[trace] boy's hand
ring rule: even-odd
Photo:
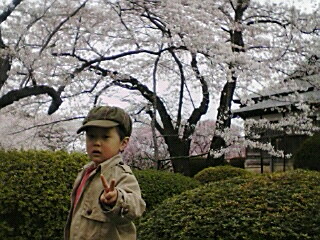
[[[104,191],[102,195],[100,197],[100,201],[105,204],[112,206],[114,206],[117,200],[118,194],[117,190],[115,188],[115,180],[113,179],[111,180],[110,185],[110,187],[107,181],[103,175],[100,176],[102,182],[103,188],[104,186]]]

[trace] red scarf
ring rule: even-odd
[[[85,185],[88,178],[91,172],[97,168],[91,167],[89,167],[85,172],[83,177],[82,178],[82,179],[77,189],[76,195],[74,203],[74,208],[75,210],[76,205],[78,202],[82,193],[84,185]]]

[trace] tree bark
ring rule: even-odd
[[[227,79],[227,81],[221,93],[219,105],[218,110],[217,119],[214,137],[213,137],[211,142],[210,149],[207,159],[209,166],[213,166],[222,165],[225,161],[223,153],[221,156],[216,157],[212,152],[216,152],[221,150],[226,147],[226,143],[224,139],[221,135],[226,128],[230,128],[231,124],[231,109],[232,101],[234,93],[236,87],[237,79],[234,69],[235,65],[231,62],[229,65],[229,70],[231,73],[231,79]],[[238,0],[236,6],[231,5],[235,11],[235,28],[229,30],[232,53],[244,52],[244,44],[243,35],[241,27],[243,14],[247,8],[250,0]]]
[[[57,92],[54,88],[48,86],[40,85],[39,86],[25,87],[17,90],[13,90],[4,95],[0,98],[0,109],[1,109],[13,103],[14,102],[27,97],[39,95],[44,94],[48,94],[52,99],[51,105],[50,106],[48,110],[48,114],[50,115],[54,113],[59,108],[62,103],[62,100],[60,96],[62,91],[64,87],[60,87]]]
[[[236,77],[233,76],[233,81],[229,81],[225,84],[220,97],[220,104],[218,110],[218,115],[216,123],[215,134],[213,138],[212,139],[210,147],[210,151],[208,155],[208,164],[209,166],[213,166],[222,165],[224,162],[224,155],[220,156],[221,157],[216,157],[212,155],[211,151],[218,151],[223,149],[226,145],[225,141],[221,135],[219,134],[225,129],[230,127],[231,125],[231,106],[235,88],[236,86]]]
[[[1,30],[0,28],[0,90],[8,79],[8,71],[10,70],[11,66],[11,59],[10,55],[6,52],[7,48],[2,39]]]
[[[0,24],[6,20],[9,15],[10,17],[10,15],[14,10],[23,0],[11,0],[13,1],[9,4],[7,4],[7,6],[3,12],[1,13],[0,14]]]

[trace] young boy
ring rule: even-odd
[[[116,107],[103,106],[99,107],[94,107],[88,114],[78,132],[86,131],[86,150],[91,162],[85,166],[76,179],[71,196],[71,208],[65,228],[65,240],[93,240],[97,239],[122,240],[132,240],[136,239],[136,230],[132,220],[141,216],[145,209],[145,203],[141,197],[139,185],[130,168],[122,162],[121,153],[127,146],[132,129],[132,123],[128,114],[123,109]]]

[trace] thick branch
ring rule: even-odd
[[[0,24],[6,20],[14,10],[23,0],[11,0],[13,1],[9,4],[7,6],[4,11],[0,14]]]
[[[100,72],[101,75],[110,77],[112,79],[114,84],[128,89],[131,90],[138,90],[144,98],[150,102],[151,103],[153,103],[154,99],[154,92],[152,91],[145,85],[140,82],[135,78],[131,76],[125,75],[121,75],[120,73],[116,72],[109,71],[97,66],[91,66],[91,68],[96,70]],[[174,130],[171,117],[168,113],[162,100],[156,94],[156,106],[163,124],[163,128],[167,131],[172,133]],[[162,130],[157,128],[159,132]],[[161,126],[158,123],[157,126]]]
[[[184,73],[182,64],[180,60],[178,58],[174,52],[175,51],[171,51],[173,50],[169,51],[173,57],[178,66],[180,74],[180,92],[178,104],[177,122],[177,126],[180,126],[182,117],[182,107],[183,103],[184,89],[185,83],[186,81]]]
[[[153,103],[154,97],[154,93],[145,85],[141,83],[136,79],[130,76],[124,78],[120,77],[116,77],[114,82],[115,84],[120,83],[129,83],[131,86],[130,90],[138,90],[144,98],[148,100],[151,103]],[[167,131],[172,133],[173,131],[174,133],[174,128],[172,124],[172,120],[169,114],[168,114],[164,104],[162,100],[157,96],[156,97],[156,104],[158,112],[163,124],[163,128]]]
[[[54,113],[59,108],[62,103],[62,100],[60,96],[62,91],[63,91],[64,87],[60,87],[58,91],[57,91],[53,88],[48,86],[40,85],[41,86],[36,86],[21,88],[23,89],[13,90],[4,95],[0,98],[0,109],[1,109],[15,102],[27,97],[40,95],[43,94],[48,94],[52,99],[51,105],[50,106],[48,110],[48,114],[50,115]]]
[[[235,10],[235,18],[234,20],[237,26],[233,31],[230,31],[230,34],[232,46],[232,51],[235,52],[243,52],[244,50],[244,45],[242,31],[241,27],[242,23],[242,19],[244,12],[248,7],[248,1],[244,0],[245,1],[239,0],[237,6]]]
[[[267,19],[262,19],[264,20],[260,19],[262,20],[255,20],[247,22],[246,25],[250,26],[249,25],[259,24],[263,24],[267,23],[276,24],[280,26],[285,29],[286,29],[286,27],[290,24],[288,23],[284,24],[277,20]]]
[[[163,22],[159,19],[151,16],[149,11],[146,8],[147,14],[142,14],[142,17],[145,17],[150,20],[150,22],[154,24],[163,34],[169,36],[167,37],[171,37],[171,35],[170,30],[168,30]]]
[[[191,65],[194,72],[198,80],[200,81],[202,90],[202,100],[199,107],[194,109],[188,120],[188,126],[185,128],[184,133],[184,138],[187,138],[193,134],[196,125],[200,119],[202,115],[206,114],[208,109],[209,103],[209,94],[208,85],[203,76],[201,75],[197,65],[196,54],[193,54],[192,57]]]
[[[320,34],[320,28],[314,27],[316,28],[311,29],[313,30],[308,31],[304,30],[299,30],[302,32],[300,33],[307,34],[313,34],[314,33],[318,35]]]
[[[177,47],[171,46],[172,47],[165,48],[158,51],[154,51],[143,49],[129,51],[109,56],[105,57],[99,57],[89,61],[73,54],[67,53],[54,53],[53,56],[68,56],[77,58],[80,61],[84,62],[81,67],[77,68],[74,73],[76,73],[80,72],[88,67],[92,66],[94,64],[102,62],[107,61],[115,60],[120,58],[133,55],[146,53],[147,54],[155,55],[160,56],[163,52],[167,51],[176,50],[186,50],[186,46],[181,46]]]
[[[157,119],[156,121],[157,111],[157,72],[158,64],[160,60],[161,55],[159,55],[156,59],[154,64],[153,75],[153,111],[154,113],[152,117],[151,126],[153,140],[154,146],[154,159],[157,161],[158,165],[157,169],[160,169],[161,163],[162,162],[158,162],[159,156],[159,152],[157,140],[156,129]]]
[[[8,77],[8,71],[10,70],[11,66],[11,56],[7,53],[5,53],[5,52],[7,48],[2,39],[1,30],[0,28],[0,90],[6,81],[7,81]]]

